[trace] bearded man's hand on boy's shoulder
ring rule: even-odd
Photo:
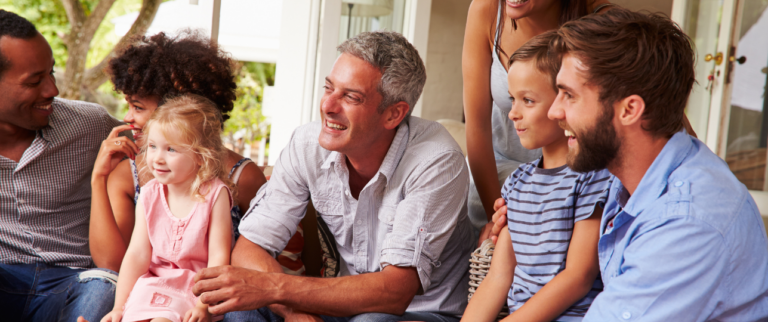
[[[494,208],[495,212],[492,217],[492,223],[493,225],[489,236],[495,244],[501,231],[507,226],[507,216],[506,218],[507,210],[507,206],[505,200],[502,198],[498,198],[494,203]]]

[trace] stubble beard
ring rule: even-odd
[[[600,116],[591,129],[578,135],[578,151],[569,151],[567,158],[567,165],[573,170],[577,172],[586,172],[605,169],[616,159],[621,145],[616,133],[612,120],[614,115],[612,107],[604,107],[603,111]]]

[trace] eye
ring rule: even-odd
[[[361,102],[359,101],[361,100],[356,97],[348,94],[349,95],[346,95],[347,98],[352,101],[358,103],[356,102]]]
[[[327,85],[322,86],[322,87],[326,92],[330,92],[332,91],[329,85],[325,84]]]
[[[174,148],[170,147],[168,149],[169,152],[176,152],[176,150]]]
[[[528,98],[524,98],[524,103],[529,104],[533,104],[534,102],[533,100]]]
[[[149,148],[152,149],[156,149],[156,146],[153,144],[148,144]]]

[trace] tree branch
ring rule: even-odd
[[[83,86],[90,89],[94,89],[104,83],[108,79],[105,70],[109,60],[113,58],[118,51],[129,43],[134,36],[146,33],[154,18],[163,0],[144,0],[138,16],[129,30],[118,42],[104,59],[95,66],[86,71],[83,80]],[[101,0],[100,4],[106,0]]]
[[[62,4],[66,12],[70,25],[70,33],[62,38],[64,42],[68,47],[71,46],[71,42],[75,37],[71,36],[74,34],[76,35],[78,31],[82,28],[84,23],[86,19],[85,12],[79,0],[62,0]]]
[[[83,29],[87,31],[92,33],[89,38],[86,36],[89,42],[97,30],[99,26],[103,21],[108,12],[113,5],[116,0],[100,0],[95,8],[87,18],[85,21]]]

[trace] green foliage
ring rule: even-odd
[[[262,139],[262,137],[268,136],[268,129],[262,111],[263,91],[266,86],[270,86],[274,84],[275,64],[260,63],[252,62],[240,62],[238,73],[236,79],[237,87],[236,91],[237,97],[233,109],[229,114],[230,118],[225,122],[224,129],[224,135],[232,145],[235,152],[242,153],[245,144],[251,144]]]
[[[57,68],[61,68],[65,66],[68,57],[67,48],[62,39],[63,36],[69,32],[69,22],[64,8],[59,0],[0,0],[0,7],[4,9],[15,13],[25,18],[34,24],[38,30],[48,41],[52,49]],[[85,1],[89,8],[99,1],[96,0]]]

